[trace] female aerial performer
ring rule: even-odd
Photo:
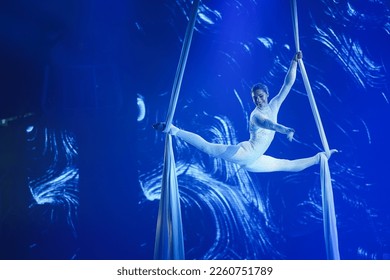
[[[297,65],[298,59],[302,59],[302,51],[295,54],[285,78],[284,83],[279,92],[269,103],[268,100],[269,95],[267,86],[259,83],[254,85],[251,90],[252,97],[253,101],[256,106],[250,116],[249,126],[250,140],[241,142],[236,145],[231,145],[212,143],[208,142],[198,135],[178,128],[171,124],[167,129],[165,123],[157,123],[153,125],[155,129],[175,136],[194,146],[198,149],[214,157],[223,159],[230,162],[238,164],[243,168],[251,172],[269,172],[282,171],[297,172],[319,163],[321,155],[325,155],[329,158],[336,150],[330,150],[329,154],[321,152],[311,157],[292,160],[274,158],[264,154],[267,150],[274,138],[275,132],[286,134],[288,139],[292,141],[295,130],[282,125],[277,122],[278,113],[281,105],[287,96],[296,78]]]

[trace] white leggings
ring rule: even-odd
[[[183,130],[179,130],[176,134],[176,136],[200,150],[214,157],[224,159],[224,160],[238,164],[250,172],[270,172],[283,171],[296,172],[301,171],[311,166],[319,163],[319,154],[315,155],[311,157],[293,160],[281,159],[274,158],[266,155],[262,155],[254,160],[250,158],[254,157],[240,144],[236,145],[229,145],[212,143],[208,142],[200,136],[194,133]]]

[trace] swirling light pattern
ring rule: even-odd
[[[30,170],[29,187],[34,200],[30,207],[34,207],[34,205],[43,205],[52,206],[51,215],[52,220],[56,218],[56,206],[60,205],[66,214],[65,218],[68,224],[76,235],[75,222],[75,218],[77,214],[77,209],[79,204],[78,191],[79,172],[77,164],[78,148],[73,134],[66,131],[44,128],[36,128],[28,132],[28,139],[33,162],[30,166]],[[41,164],[46,162],[46,166]]]

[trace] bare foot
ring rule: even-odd
[[[323,156],[327,158],[329,160],[333,154],[338,152],[338,150],[336,149],[332,149],[328,151],[330,152],[328,153],[324,152],[320,152],[317,154],[318,158],[318,163],[320,162],[321,156]]]
[[[167,128],[167,127],[165,122],[159,122],[152,125],[154,129],[155,129],[161,132],[168,133],[174,136],[176,135],[179,130],[177,127],[172,124]]]
[[[152,127],[158,131],[163,132],[165,132],[166,127],[166,123],[164,122],[159,122],[152,125]]]

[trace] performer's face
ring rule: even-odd
[[[268,94],[262,90],[259,89],[252,93],[253,102],[254,102],[256,106],[260,107],[265,105],[268,104]]]

